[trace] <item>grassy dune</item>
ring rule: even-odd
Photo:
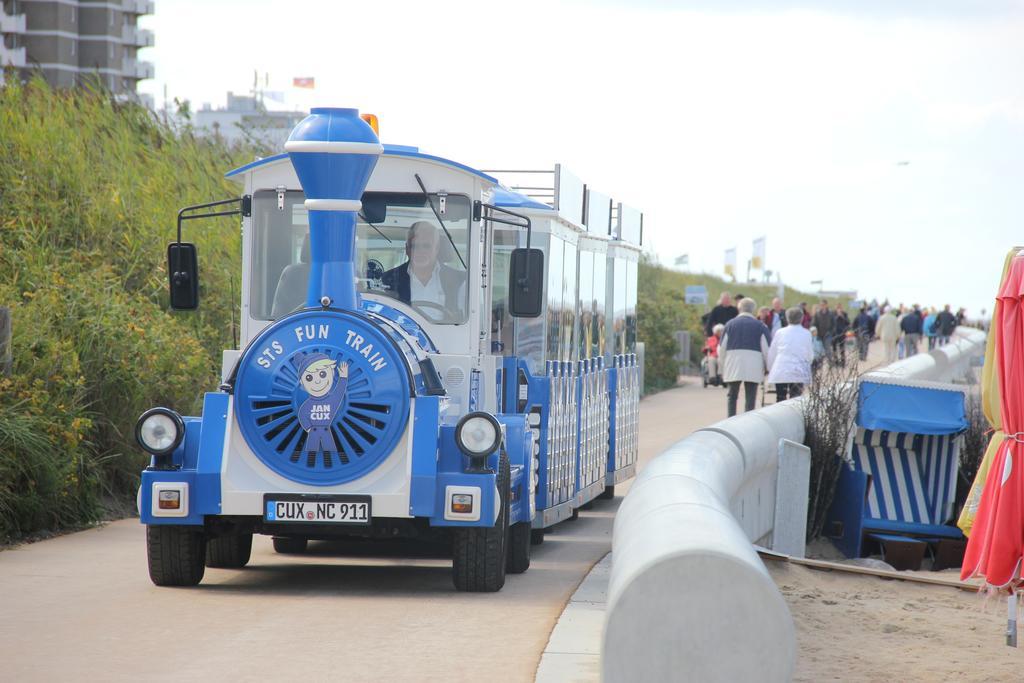
[[[13,309],[13,373],[0,379],[0,541],[34,531],[76,525],[97,519],[105,501],[132,500],[143,458],[134,442],[133,425],[142,409],[159,403],[187,413],[198,408],[198,387],[216,386],[221,349],[230,346],[240,276],[238,223],[230,218],[189,227],[186,238],[199,244],[204,302],[199,314],[178,315],[167,312],[165,249],[173,234],[178,207],[239,194],[223,177],[224,170],[252,158],[242,150],[231,150],[194,138],[188,129],[176,134],[142,107],[114,102],[101,92],[51,90],[41,79],[22,85],[10,81],[0,92],[0,305]]]

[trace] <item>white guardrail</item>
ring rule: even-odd
[[[867,374],[865,378],[870,379],[871,374],[893,379],[923,380],[945,382],[952,382],[961,380],[967,375],[974,360],[984,354],[986,334],[979,329],[959,327],[948,345],[898,361],[890,365]]]
[[[803,399],[794,399],[720,422],[697,431],[660,454],[641,471],[617,513],[614,525],[612,564],[602,648],[602,676],[607,683],[623,681],[786,681],[792,678],[796,660],[795,626],[786,604],[754,548],[754,544],[792,555],[803,556],[810,454],[804,445]],[[960,327],[953,342],[943,348],[899,361],[878,372],[894,379],[950,381],[967,374],[974,359],[984,352],[985,333]]]

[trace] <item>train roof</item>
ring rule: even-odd
[[[554,211],[553,207],[530,197],[528,195],[513,191],[503,186],[498,186],[492,192],[492,201],[495,206],[511,209],[534,209],[539,210]]]
[[[477,176],[490,183],[499,184],[497,179],[479,170],[452,160],[421,152],[416,146],[383,144],[384,155],[393,156],[401,156],[428,160],[443,164]],[[224,177],[235,179],[240,175],[262,166],[277,163],[287,159],[287,153],[281,153],[256,160],[227,172]]]
[[[573,225],[576,229],[595,237],[602,236],[628,244],[642,245],[643,215],[640,211],[613,201],[611,197],[594,191],[561,165],[556,165],[553,170],[499,171],[483,171],[446,158],[424,153],[414,146],[383,144],[383,156],[402,157],[433,162],[477,177],[494,186],[491,191],[493,205],[515,211],[539,211],[551,214]],[[287,162],[288,153],[279,153],[252,162],[228,171],[224,177],[241,182],[244,175],[257,169]],[[500,180],[490,173],[501,174]]]
[[[561,220],[590,237],[607,238],[625,245],[638,248],[642,245],[643,227],[643,213],[623,203],[614,201],[611,196],[596,191],[559,163],[553,169],[493,170],[485,171],[497,175],[501,184],[494,192],[494,205],[514,210],[537,210],[552,213]]]

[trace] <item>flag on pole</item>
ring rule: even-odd
[[[765,246],[766,238],[764,237],[753,240],[753,246],[751,262],[751,268],[758,270],[763,270],[765,262]]]
[[[315,77],[293,77],[293,88],[315,89]]]
[[[725,274],[734,277],[736,272],[736,248],[732,248],[725,251],[725,259],[724,270]]]
[[[675,259],[675,265],[679,266],[683,266],[688,265],[688,253],[683,255],[679,256]]]

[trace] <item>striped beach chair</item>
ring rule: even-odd
[[[953,517],[960,445],[963,439],[959,434],[927,435],[858,428],[851,446],[849,463],[841,473],[832,508],[828,532],[837,546],[849,557],[861,557],[865,539],[870,537],[883,544],[896,547],[903,538],[907,544],[936,542],[941,539],[962,539],[959,528],[944,524]]]

